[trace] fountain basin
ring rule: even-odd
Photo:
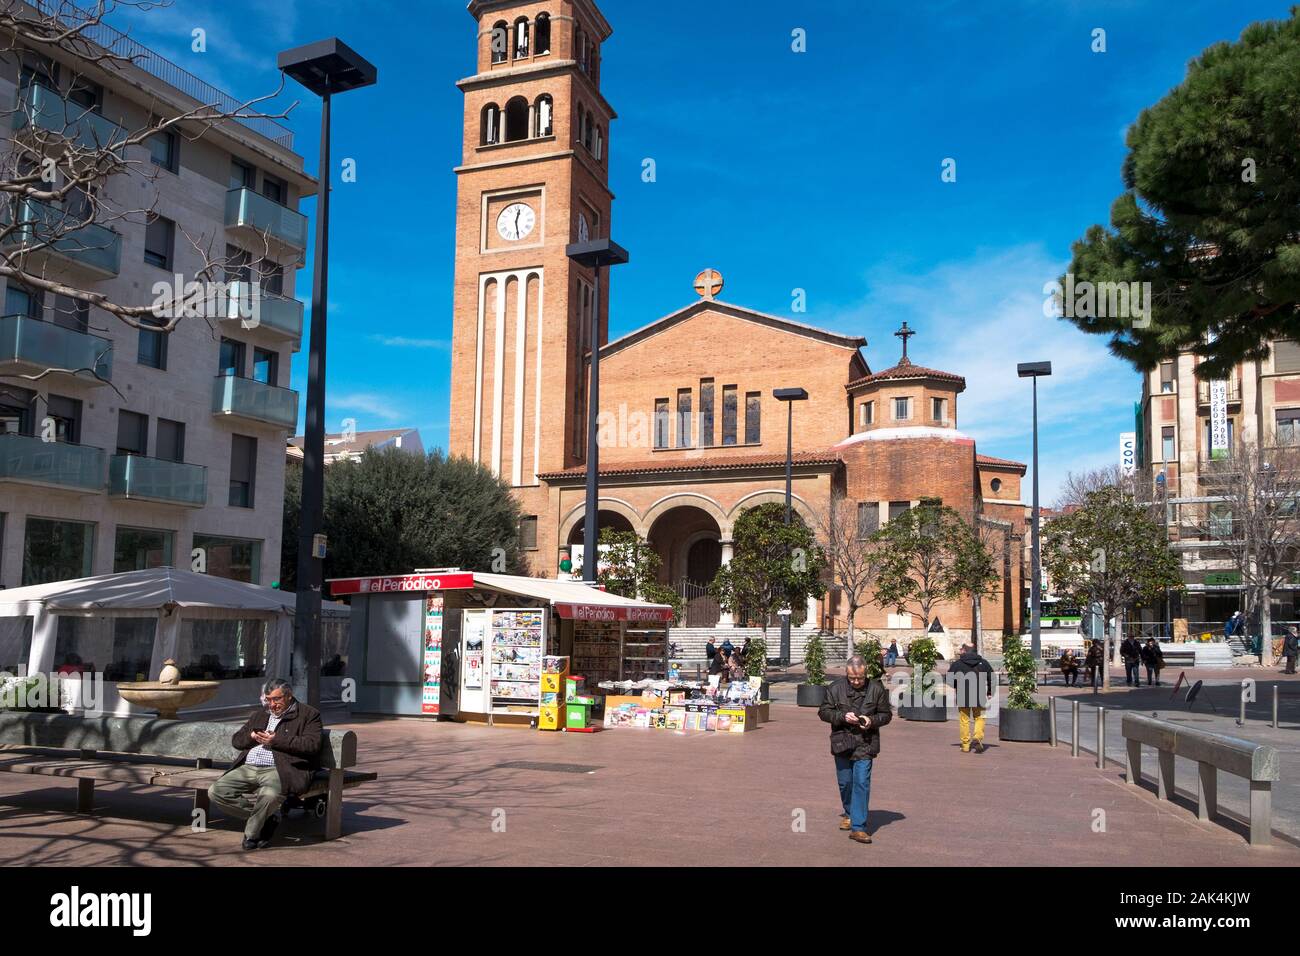
[[[213,698],[220,687],[220,681],[180,681],[171,685],[158,681],[117,683],[117,690],[121,697],[136,706],[157,710],[159,718],[176,719],[178,709],[195,707]]]

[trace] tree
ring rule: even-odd
[[[985,594],[998,579],[992,557],[976,533],[954,509],[928,500],[892,519],[873,536],[883,556],[876,582],[874,602],[882,608],[894,608],[898,613],[913,612],[921,615],[924,631],[929,629],[934,609],[939,604],[956,600],[965,594]]]
[[[957,595],[967,595],[972,601],[972,638],[976,652],[982,655],[985,647],[982,630],[982,601],[998,593],[1001,576],[993,545],[1012,534],[1012,523],[977,515],[973,525],[962,522],[963,530],[956,537],[956,550],[952,573],[953,584]]]
[[[881,560],[880,548],[860,524],[855,504],[838,491],[832,495],[827,509],[817,515],[818,532],[826,557],[833,584],[837,587],[847,606],[848,628],[847,647],[854,647],[855,619],[858,609],[868,605],[871,586],[878,572]]]
[[[324,530],[330,543],[325,563],[325,578],[407,573],[419,567],[450,567],[487,572],[514,573],[520,570],[522,561],[518,545],[519,508],[506,484],[482,466],[466,458],[444,456],[440,449],[421,457],[392,448],[381,451],[368,450],[358,461],[341,460],[328,466],[325,473]],[[286,481],[284,528],[297,527],[300,499],[288,497],[301,481]],[[282,577],[282,587],[288,591],[296,582]]]
[[[1097,603],[1106,622],[1140,603],[1160,600],[1166,588],[1182,588],[1180,563],[1167,544],[1165,528],[1150,516],[1149,510],[1112,485],[1090,492],[1081,507],[1053,519],[1044,529],[1043,558],[1055,590],[1083,609]],[[1113,637],[1107,629],[1106,661],[1110,662]],[[1109,666],[1103,668],[1103,686],[1109,687]]]
[[[1294,8],[1290,19],[1251,24],[1236,43],[1215,43],[1190,63],[1183,83],[1141,114],[1128,133],[1123,175],[1125,190],[1111,206],[1111,230],[1094,224],[1074,246],[1069,276],[1064,277],[1066,318],[1085,332],[1110,336],[1110,350],[1143,371],[1190,348],[1206,357],[1197,374],[1210,378],[1226,378],[1235,363],[1266,358],[1273,338],[1300,338],[1300,179],[1294,167],[1300,139],[1295,117],[1300,114],[1300,11]],[[1102,317],[1102,299],[1123,306],[1118,285],[1101,294],[1080,284],[1085,282],[1150,283],[1149,311],[1142,315],[1121,307]]]
[[[679,623],[683,605],[681,597],[670,587],[659,582],[657,576],[662,563],[658,554],[646,541],[633,531],[618,531],[608,527],[600,530],[599,543],[602,547],[597,577],[609,592],[630,598],[673,606],[675,624]]]
[[[16,105],[0,109],[0,123],[13,131],[0,158],[0,274],[9,288],[25,291],[35,305],[29,318],[40,320],[47,300],[67,314],[60,320],[84,331],[106,331],[100,323],[106,316],[129,327],[171,333],[184,318],[206,319],[216,339],[216,321],[238,316],[246,328],[256,324],[260,315],[260,274],[277,271],[266,231],[252,248],[228,257],[224,229],[219,223],[211,235],[179,232],[190,248],[185,255],[176,254],[174,277],[132,295],[122,283],[108,291],[92,281],[80,286],[59,264],[60,259],[102,259],[112,256],[123,223],[138,229],[154,215],[160,171],[152,162],[140,160],[138,151],[165,136],[194,142],[231,123],[263,124],[288,113],[263,113],[254,108],[280,91],[240,103],[221,97],[180,112],[159,102],[141,108],[150,121],[126,124],[83,103],[103,72],[120,76],[126,84],[139,86],[138,70],[149,71],[148,52],[103,23],[104,15],[122,7],[150,8],[156,4],[108,1],[87,12],[70,3],[0,4],[0,53],[20,80]],[[105,373],[112,345],[87,334],[85,348],[71,351],[70,365],[46,368],[10,377],[37,382],[56,372],[110,383]]]
[[[708,589],[724,611],[760,618],[765,644],[768,621],[771,615],[785,608],[792,609],[792,624],[803,621],[808,598],[823,596],[826,590],[821,578],[826,566],[826,557],[811,531],[797,517],[786,526],[784,505],[777,503],[767,503],[745,510],[737,520],[733,532],[734,551],[732,561],[720,569]]]
[[[1213,542],[1214,550],[1225,551],[1242,577],[1248,612],[1258,612],[1262,640],[1261,663],[1272,664],[1272,595],[1282,584],[1291,583],[1300,561],[1300,449],[1293,445],[1268,446],[1251,441],[1239,441],[1229,457],[1205,462],[1201,474],[1202,497],[1212,499],[1179,506],[1189,512],[1189,524],[1204,541]]]

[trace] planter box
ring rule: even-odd
[[[999,714],[999,740],[1008,741],[1037,742],[1048,742],[1050,738],[1050,711],[1046,709],[1031,710],[1002,707]]]
[[[797,705],[803,707],[820,707],[824,701],[828,685],[801,684],[797,685]]]
[[[947,706],[898,706],[898,714],[902,719],[929,722],[943,722],[947,720]]]
[[[764,723],[770,721],[770,702],[764,702],[753,707],[757,719],[757,723]]]

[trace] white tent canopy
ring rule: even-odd
[[[214,576],[169,568],[158,568],[138,571],[109,574],[0,591],[0,616],[34,613],[37,605],[50,610],[161,610],[169,607],[234,609],[292,614],[295,609],[295,596],[276,590]],[[23,609],[15,611],[5,605],[21,605]]]

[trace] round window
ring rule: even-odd
[[[990,484],[991,489],[995,492],[1000,491],[1002,484],[1001,480],[997,478],[993,478]]]

